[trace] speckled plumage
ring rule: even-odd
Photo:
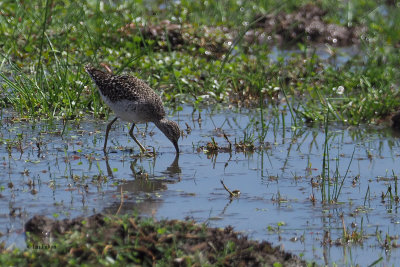
[[[126,75],[117,76],[101,71],[90,66],[85,66],[86,70],[98,87],[102,98],[111,108],[112,110],[117,111],[116,114],[118,116],[122,109],[121,105],[123,105],[126,112],[134,112],[140,114],[141,119],[135,121],[128,119],[120,118],[126,121],[138,123],[156,121],[165,117],[165,111],[160,97],[143,81],[135,77]]]
[[[161,98],[143,81],[135,77],[126,75],[114,75],[99,70],[89,65],[84,68],[99,88],[100,94],[103,100],[115,113],[117,117],[125,121],[132,122],[133,125],[129,133],[143,151],[144,148],[136,139],[133,135],[133,128],[136,123],[140,123],[153,122],[166,136],[175,146],[177,153],[179,153],[179,149],[177,143],[180,136],[180,130],[176,123],[165,118],[165,112]],[[104,149],[106,148],[108,133],[112,125],[116,120],[115,118],[107,127]]]

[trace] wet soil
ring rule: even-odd
[[[307,266],[306,262],[291,254],[283,251],[267,242],[260,242],[248,240],[246,236],[236,232],[229,226],[224,229],[210,228],[196,224],[192,221],[165,220],[151,224],[142,224],[140,219],[131,217],[127,219],[129,223],[125,228],[118,217],[110,217],[100,214],[96,214],[87,218],[82,218],[58,220],[53,220],[44,216],[36,215],[26,223],[25,230],[30,233],[44,237],[63,235],[72,231],[78,231],[88,238],[85,242],[86,246],[69,251],[69,253],[75,254],[78,263],[93,262],[95,253],[87,253],[83,247],[95,247],[101,245],[110,245],[108,254],[113,255],[113,247],[119,244],[117,240],[130,240],[134,246],[131,250],[135,251],[140,264],[149,263],[155,264],[162,259],[165,263],[165,249],[172,247],[185,256],[175,257],[172,261],[175,266],[185,265],[186,258],[201,254],[212,264],[219,264],[225,266],[271,266],[279,262],[284,266]],[[227,244],[234,244],[234,249],[226,254]],[[160,234],[159,228],[167,229],[164,234]]]
[[[287,46],[294,45],[299,42],[304,43],[327,43],[334,46],[346,46],[358,43],[362,34],[366,31],[365,27],[360,26],[348,27],[325,22],[324,16],[328,13],[319,7],[312,4],[308,4],[291,13],[282,12],[269,14],[260,14],[255,17],[243,35],[243,31],[223,26],[203,26],[199,29],[190,24],[177,24],[167,20],[162,21],[157,24],[147,24],[147,25],[132,23],[126,25],[119,30],[126,35],[138,34],[147,40],[154,40],[156,47],[164,49],[180,50],[189,47],[203,48],[205,50],[204,55],[211,57],[219,57],[227,53],[232,45],[236,42],[243,40],[243,45],[248,46],[255,43],[260,44],[279,44]]]
[[[331,23],[325,23],[324,18],[327,12],[319,7],[312,4],[307,4],[295,12],[289,14],[284,12],[280,12],[276,14],[259,15],[256,19],[257,22],[254,27],[256,29],[263,29],[265,33],[273,34],[275,39],[282,43],[288,44],[294,44],[300,42],[327,43],[331,45],[344,46],[359,43],[359,38],[366,30],[366,28],[361,26],[347,27]]]
[[[397,111],[397,112],[391,115],[390,114],[391,124],[392,128],[399,131],[400,129],[400,111]]]

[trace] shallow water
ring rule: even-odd
[[[355,45],[343,47],[334,47],[326,45],[314,45],[312,46],[307,46],[307,49],[305,51],[300,49],[296,47],[291,49],[287,48],[283,49],[281,47],[277,46],[272,47],[271,51],[270,56],[271,61],[275,62],[282,59],[286,62],[291,59],[295,55],[303,54],[306,53],[308,59],[315,55],[318,57],[325,66],[341,67],[350,60],[356,55],[360,56],[364,56],[363,52],[361,51],[359,47]]]
[[[400,260],[400,249],[385,250],[378,240],[380,235],[384,243],[387,233],[396,241],[400,219],[398,213],[399,204],[386,196],[382,202],[381,193],[387,193],[390,185],[394,196],[397,185],[393,175],[399,175],[399,137],[389,129],[373,127],[345,128],[332,125],[328,132],[330,174],[333,178],[335,169],[339,171],[339,182],[343,178],[351,161],[350,167],[339,196],[339,204],[321,205],[321,187],[316,186],[322,171],[325,136],[323,127],[292,127],[290,115],[274,117],[271,111],[265,110],[263,116],[267,123],[265,130],[264,149],[257,149],[252,153],[234,152],[230,153],[206,154],[201,147],[211,141],[211,136],[220,146],[227,147],[228,143],[220,133],[225,132],[232,144],[243,139],[245,135],[254,138],[257,147],[261,132],[260,111],[219,109],[218,107],[194,110],[189,106],[170,117],[179,123],[186,135],[180,142],[181,155],[176,159],[174,147],[152,124],[139,126],[135,133],[141,143],[150,149],[152,145],[158,153],[155,158],[137,158],[139,148],[128,135],[129,125],[118,121],[110,133],[108,160],[102,152],[106,122],[88,119],[68,123],[62,136],[63,126],[61,122],[50,123],[44,122],[35,123],[13,121],[11,112],[2,115],[0,135],[0,231],[5,235],[1,238],[9,246],[25,247],[23,228],[24,223],[36,213],[58,218],[68,218],[100,212],[117,213],[131,213],[135,208],[142,214],[159,218],[181,219],[190,218],[219,227],[230,225],[254,239],[269,241],[308,260],[314,260],[318,263],[365,266],[383,257],[378,265],[392,265]],[[335,245],[334,241],[343,236],[343,221],[348,233],[362,231],[366,237],[359,244]],[[231,199],[222,186],[220,179],[232,190],[237,189],[241,191],[240,197]],[[333,180],[330,187],[326,187],[327,196],[333,194],[335,184]],[[329,235],[334,244],[322,242]],[[187,134],[185,122],[191,129],[191,133]],[[121,186],[124,200],[121,205]],[[315,203],[309,199],[314,193]]]

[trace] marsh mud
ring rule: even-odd
[[[366,28],[361,26],[351,26],[347,27],[331,23],[325,23],[324,16],[328,13],[316,5],[308,4],[291,13],[280,12],[271,14],[260,14],[256,16],[245,31],[231,28],[224,26],[208,26],[196,27],[190,24],[180,24],[174,23],[168,20],[164,20],[157,24],[143,24],[134,22],[126,25],[120,29],[120,32],[128,36],[135,35],[141,36],[146,40],[153,40],[156,47],[166,49],[178,50],[193,47],[204,50],[204,55],[210,57],[219,57],[227,53],[232,45],[239,41],[246,47],[255,44],[261,45],[266,44],[276,44],[288,46],[294,46],[298,43],[323,44],[328,44],[334,46],[348,46],[359,43],[360,37],[366,32]]]
[[[105,244],[113,244],[118,240],[130,240],[135,232],[138,237],[135,242],[136,252],[141,265],[150,262],[154,264],[165,257],[165,248],[174,244],[175,248],[185,255],[189,255],[201,253],[210,264],[215,264],[219,261],[218,252],[224,251],[227,243],[231,242],[235,244],[235,251],[223,258],[223,264],[227,266],[270,266],[279,263],[285,266],[307,266],[306,262],[291,254],[283,251],[278,247],[274,247],[266,241],[260,242],[248,240],[248,238],[239,233],[234,232],[232,226],[224,229],[214,228],[205,228],[201,226],[196,226],[193,221],[162,220],[153,227],[147,224],[143,226],[140,222],[140,218],[129,218],[129,226],[124,228],[122,224],[110,223],[110,220],[120,220],[120,218],[106,218],[101,214],[96,214],[89,217],[72,219],[56,220],[39,215],[35,216],[26,223],[26,231],[32,233],[32,242],[37,242],[36,238],[42,236],[42,240],[49,240],[51,236],[56,238],[69,232],[78,231],[86,236],[90,236],[88,244],[92,247],[96,247],[101,239]],[[183,257],[173,259],[176,266],[181,266],[184,261]],[[166,234],[157,233],[158,225],[170,231]],[[81,256],[83,251],[77,252],[77,256]],[[85,260],[90,262],[90,258]]]
[[[0,132],[0,231],[6,247],[26,247],[24,229],[26,222],[35,215],[61,220],[102,213],[107,214],[132,214],[135,210],[143,217],[184,220],[188,218],[211,227],[231,227],[256,241],[267,241],[305,260],[314,261],[320,264],[356,265],[365,266],[377,261],[384,266],[400,262],[400,252],[397,246],[400,220],[398,195],[399,153],[399,134],[388,126],[374,126],[346,127],[339,125],[304,124],[300,121],[294,122],[286,106],[266,106],[262,109],[227,109],[216,105],[206,108],[185,106],[169,116],[181,126],[184,134],[180,142],[181,155],[176,159],[174,147],[152,124],[139,126],[135,133],[140,142],[148,148],[157,152],[156,157],[141,157],[138,148],[128,135],[129,125],[117,122],[109,136],[108,155],[103,154],[104,130],[108,121],[90,118],[76,119],[65,124],[61,121],[24,121],[3,109]],[[222,185],[221,180],[228,189],[242,192],[238,197],[231,197]],[[213,152],[207,144],[215,142],[217,149]],[[243,145],[246,149],[236,149],[236,145]]]

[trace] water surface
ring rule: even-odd
[[[293,127],[290,115],[273,117],[273,109],[257,110],[240,110],[222,109],[217,106],[196,110],[186,105],[183,110],[170,116],[177,121],[186,134],[179,144],[182,152],[176,159],[174,147],[153,124],[139,126],[135,133],[142,144],[157,151],[156,158],[138,157],[139,149],[128,134],[129,125],[118,121],[110,133],[108,156],[103,155],[104,130],[107,122],[88,118],[68,123],[65,128],[62,122],[27,122],[15,120],[12,113],[4,113],[1,121],[0,140],[0,231],[4,234],[1,239],[9,246],[25,247],[23,224],[36,213],[58,218],[69,218],[101,212],[114,213],[130,213],[136,210],[141,214],[158,218],[181,219],[189,218],[218,227],[230,225],[254,239],[269,241],[308,260],[314,260],[321,264],[356,265],[365,266],[381,258],[380,265],[392,265],[400,260],[399,248],[385,249],[382,245],[388,235],[396,242],[399,229],[398,203],[395,199],[397,183],[395,177],[399,172],[399,136],[387,127],[352,127],[330,126],[327,136],[322,125]],[[322,204],[321,181],[325,137],[328,141],[330,177],[334,177],[337,169],[339,182],[343,179],[349,166],[337,204]],[[222,133],[226,134],[231,143],[254,139],[255,152],[233,152],[206,153],[203,147],[214,138],[220,147],[229,147]],[[348,233],[363,233],[362,242],[337,245],[335,241],[343,236],[344,225]],[[232,199],[222,186],[221,180],[232,190],[240,190],[240,197]],[[334,195],[335,181],[331,181],[330,187],[326,186],[326,197]],[[263,132],[261,118],[266,122]],[[394,197],[389,198],[389,187]],[[124,200],[121,205],[121,190]]]

